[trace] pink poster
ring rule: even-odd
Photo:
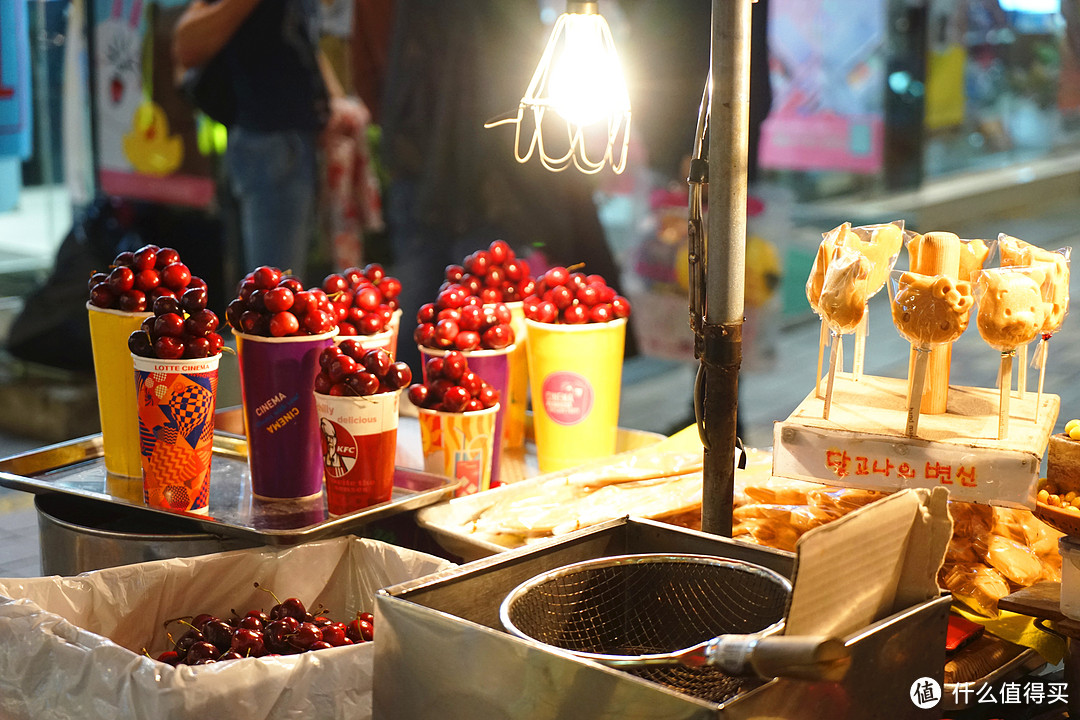
[[[869,174],[880,170],[883,162],[886,8],[883,0],[771,0],[769,40],[773,105],[768,119],[763,123],[759,161],[764,168],[805,170],[842,170]]]

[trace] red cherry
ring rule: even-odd
[[[189,337],[183,340],[183,357],[191,359],[210,357],[210,342],[208,338],[204,337]]]
[[[578,304],[574,304],[564,309],[561,315],[562,321],[567,324],[583,324],[588,322],[588,310],[586,306]]]
[[[456,385],[452,385],[445,390],[442,397],[441,403],[446,412],[462,412],[469,399],[469,394],[463,387]]]
[[[109,274],[106,281],[111,289],[118,295],[134,288],[134,271],[129,267],[123,266],[119,266],[112,269]]]
[[[459,350],[464,351],[476,350],[480,348],[482,343],[480,334],[474,330],[462,330],[454,337],[454,347]]]
[[[207,336],[210,346],[210,355],[212,356],[220,353],[224,344],[224,340],[222,336],[216,332],[212,332]]]
[[[385,271],[382,265],[378,263],[371,263],[364,267],[364,276],[373,283],[378,284],[385,276]]]
[[[456,283],[460,281],[464,274],[464,268],[460,265],[452,264],[445,267],[444,276],[447,281],[451,283]]]
[[[614,313],[611,305],[607,303],[602,303],[592,306],[589,310],[589,322],[598,323],[608,322],[614,319]]]
[[[418,345],[426,347],[433,347],[435,339],[435,326],[431,323],[422,323],[415,328],[413,335],[414,342]]]
[[[489,328],[483,333],[482,340],[483,347],[491,349],[501,349],[507,347],[513,343],[514,337],[511,327],[507,324],[499,324]]]
[[[334,273],[325,277],[320,287],[329,295],[333,295],[346,290],[350,287],[350,283],[342,274]]]
[[[428,386],[418,383],[409,386],[407,394],[409,400],[415,407],[425,407],[429,394]]]
[[[574,300],[574,294],[568,286],[562,285],[552,288],[546,295],[546,299],[553,303],[558,310],[562,311],[571,306]]]
[[[494,387],[488,384],[484,384],[476,397],[485,408],[490,408],[499,402],[499,393]]]
[[[316,374],[314,385],[314,392],[322,394],[329,394],[331,387],[335,384],[330,380],[329,373],[322,371]]]
[[[117,254],[114,259],[112,265],[113,267],[118,266],[125,266],[132,267],[134,260],[134,253],[130,251],[124,251]]]
[[[393,363],[383,377],[383,381],[390,390],[396,390],[408,386],[412,380],[412,372],[407,363],[402,361],[398,361]]]
[[[164,335],[156,339],[153,344],[153,352],[156,357],[164,359],[178,359],[182,358],[184,350],[184,342],[177,336]]]
[[[252,279],[256,289],[268,290],[278,285],[282,278],[282,274],[279,269],[268,266],[259,266],[252,273]]]
[[[396,278],[387,276],[378,283],[378,287],[382,295],[384,300],[389,301],[399,297],[402,288],[400,280]]]
[[[147,309],[147,299],[145,293],[136,289],[131,289],[121,294],[117,301],[118,309],[127,312],[145,312]]]
[[[348,377],[345,381],[346,386],[354,393],[361,396],[368,396],[376,394],[379,390],[380,382],[379,378],[373,373],[365,371],[360,371]]]
[[[187,313],[192,314],[199,312],[207,307],[208,299],[208,289],[205,287],[192,287],[189,285],[187,290],[184,291],[179,300],[180,307]]]
[[[342,382],[350,375],[359,371],[360,367],[356,360],[344,354],[343,354],[331,360],[326,370],[331,380],[335,383]]]
[[[491,263],[491,257],[489,252],[485,251],[477,251],[466,257],[464,264],[465,269],[470,273],[476,276],[485,276]]]
[[[155,263],[155,267],[160,269],[172,263],[179,262],[180,258],[179,252],[172,248],[159,248],[156,255]]]
[[[269,322],[269,327],[270,335],[274,337],[282,337],[294,334],[299,330],[299,322],[294,314],[288,311],[284,311],[272,315]]]
[[[162,284],[171,289],[178,292],[186,288],[191,278],[191,272],[185,264],[179,262],[175,262],[162,268],[160,272]]]
[[[138,272],[148,270],[152,270],[155,266],[158,250],[157,246],[153,245],[146,245],[133,252],[132,268]]]
[[[558,266],[550,268],[543,276],[543,279],[549,288],[565,285],[569,277],[569,273],[565,267]]]
[[[459,331],[459,325],[453,320],[444,319],[438,321],[435,326],[435,337],[437,340],[453,342]]]
[[[155,316],[152,334],[156,337],[167,336],[179,337],[183,333],[184,321],[183,317],[179,314],[174,312],[166,312],[166,313]]]
[[[366,370],[380,377],[384,376],[388,371],[393,363],[390,353],[386,350],[381,348],[375,348],[367,351],[361,358],[361,363]]]
[[[443,364],[441,370],[441,376],[453,381],[457,381],[464,375],[468,368],[465,356],[461,352],[451,351],[445,354],[443,358]]]
[[[471,397],[476,397],[484,385],[483,379],[473,371],[466,371],[459,380],[459,384],[464,387]]]
[[[508,243],[502,240],[495,240],[490,245],[488,249],[489,258],[494,265],[504,265],[507,261],[513,257],[513,252]]]
[[[361,319],[357,327],[358,331],[362,334],[367,335],[372,335],[385,330],[385,320],[381,315],[375,312],[371,312],[364,315]]]
[[[280,313],[290,310],[294,304],[295,300],[295,296],[293,292],[286,287],[277,286],[265,292],[263,297],[263,301],[267,311],[273,313]]]
[[[631,306],[628,300],[622,296],[616,296],[612,301],[612,311],[616,318],[624,318],[629,317],[631,310]]]
[[[374,311],[381,303],[382,299],[381,295],[376,287],[372,285],[368,285],[358,289],[354,298],[354,305],[366,311]]]

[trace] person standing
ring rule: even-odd
[[[315,239],[319,185],[319,136],[338,125],[355,121],[355,104],[350,104],[318,47],[319,0],[193,0],[178,20],[174,33],[173,50],[175,62],[182,68],[199,67],[222,52],[235,98],[236,114],[229,127],[225,164],[227,182],[238,206],[244,268],[268,264],[304,276]]]

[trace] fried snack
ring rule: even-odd
[[[1017,541],[1000,535],[989,535],[984,544],[974,543],[975,550],[980,552],[985,562],[1011,582],[1024,587],[1030,586],[1042,578],[1044,572],[1042,563],[1031,549]]]
[[[891,308],[893,321],[902,336],[917,347],[929,347],[955,341],[968,326],[970,311],[974,303],[969,282],[955,281],[943,275],[931,276],[905,271],[899,276]]]
[[[994,507],[977,503],[957,502],[953,501],[948,504],[950,516],[953,521],[954,537],[974,538],[990,533],[995,524]]]
[[[978,278],[979,307],[976,320],[980,335],[990,346],[1003,352],[1012,350],[1033,340],[1039,332],[1045,319],[1045,305],[1042,298],[1041,284],[1045,273],[1032,268],[985,269]]]
[[[957,599],[963,602],[977,612],[992,617],[997,615],[997,602],[1010,593],[1010,586],[1005,577],[995,569],[981,563],[957,563],[950,566],[943,566],[939,576],[942,586],[946,589]]]
[[[1042,286],[1044,300],[1048,305],[1041,333],[1055,333],[1063,322],[1068,310],[1070,273],[1069,250],[1051,251],[1040,248],[1003,233],[998,240],[1001,256],[1001,267],[1020,267],[1037,266],[1042,268],[1045,274]]]
[[[842,333],[853,331],[863,318],[868,298],[868,279],[871,268],[869,261],[862,255],[854,251],[843,248],[838,248],[831,259],[821,292],[818,311],[832,330]]]
[[[958,281],[974,282],[985,263],[990,253],[990,248],[984,240],[977,239],[961,240],[961,248]]]

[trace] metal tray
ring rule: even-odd
[[[220,431],[215,434],[211,474],[209,513],[205,515],[173,512],[151,508],[142,503],[142,480],[108,477],[104,467],[101,435],[93,435],[49,446],[0,460],[0,486],[37,493],[57,493],[103,501],[157,515],[183,519],[203,530],[217,535],[252,539],[265,545],[289,545],[348,533],[377,520],[432,504],[450,496],[457,483],[454,479],[400,466],[396,467],[392,500],[342,516],[330,516],[326,509],[325,494],[310,499],[292,500],[264,500],[251,496],[245,437]]]

